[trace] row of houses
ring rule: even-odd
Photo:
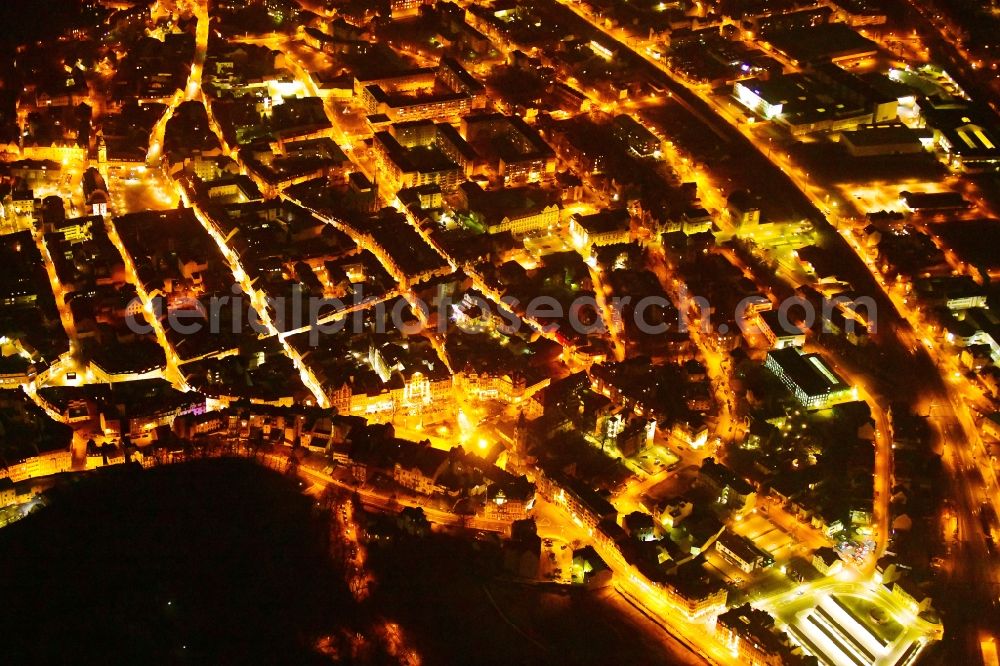
[[[495,400],[508,404],[526,403],[550,382],[547,376],[530,381],[525,374],[518,372],[504,372],[476,371],[470,367],[452,374],[445,370],[410,371],[400,372],[386,367],[386,381],[377,385],[360,383],[348,378],[328,390],[327,394],[331,405],[340,413],[380,420],[390,420],[397,415],[418,413],[427,416],[434,412],[453,413],[458,395],[482,401]],[[374,359],[373,367],[378,367],[378,359]]]
[[[523,477],[514,475],[459,447],[447,451],[396,437],[392,425],[369,424],[363,417],[336,414],[316,408],[251,405],[183,417],[174,422],[174,431],[181,438],[193,439],[210,436],[300,448],[329,456],[333,463],[348,469],[353,477],[363,483],[389,479],[400,489],[436,500],[447,506],[490,519],[510,521],[524,519],[532,509],[535,487]]]

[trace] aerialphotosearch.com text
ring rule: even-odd
[[[469,334],[493,329],[509,336],[523,331],[526,325],[549,334],[561,332],[569,337],[606,334],[608,321],[634,325],[634,330],[649,336],[674,331],[684,332],[694,325],[704,334],[735,332],[726,321],[734,322],[741,332],[753,325],[755,314],[766,308],[776,311],[779,333],[791,334],[830,322],[835,310],[857,312],[866,322],[869,333],[877,320],[875,301],[869,297],[823,299],[819,305],[799,297],[786,298],[773,307],[763,306],[761,296],[746,297],[738,303],[731,317],[712,316],[713,308],[707,298],[688,294],[682,289],[676,303],[662,295],[611,297],[602,306],[593,295],[583,294],[565,302],[544,294],[522,302],[509,294],[493,301],[471,291],[460,297],[448,296],[442,288],[430,303],[415,297],[380,300],[364,296],[362,289],[356,289],[349,300],[307,294],[296,285],[291,296],[267,298],[267,310],[280,333],[309,331],[309,345],[316,346],[324,334],[373,332],[381,334],[394,329],[407,336],[422,332],[430,320],[435,333],[444,334],[453,326]],[[197,299],[178,299],[167,305],[164,298],[153,299],[153,313],[163,327],[182,336],[201,332],[238,334],[248,327],[261,336],[273,332],[251,304],[251,298],[235,285],[232,294],[215,294]],[[139,308],[130,308],[133,313],[126,318],[128,328],[140,335],[154,331]],[[841,327],[866,326],[852,317],[841,318]]]

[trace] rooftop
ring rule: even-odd
[[[805,62],[834,59],[876,53],[878,48],[877,44],[859,34],[843,23],[828,23],[812,27],[770,32],[767,39],[779,51],[796,61]]]
[[[779,366],[789,380],[801,389],[809,396],[821,396],[846,387],[846,383],[829,368],[818,354],[805,354],[793,347],[768,351],[767,356]]]
[[[841,132],[841,138],[856,146],[864,146],[868,147],[885,146],[907,143],[916,143],[922,140],[929,140],[933,134],[931,130],[923,128],[911,128],[904,125],[888,125],[886,126],[874,126],[862,127],[856,130]]]
[[[575,215],[574,218],[578,224],[590,234],[599,234],[617,231],[624,229],[628,229],[630,217],[628,210],[623,209],[611,209],[587,215]]]

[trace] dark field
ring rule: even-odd
[[[0,561],[5,564],[0,586],[0,639],[4,644],[2,664],[89,664],[295,664],[328,663],[311,656],[314,638],[328,630],[352,625],[353,601],[327,556],[325,521],[313,513],[314,502],[299,493],[298,484],[246,461],[208,460],[144,471],[133,471],[120,467],[78,481],[62,491],[50,507],[0,531]]]

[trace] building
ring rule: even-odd
[[[707,457],[703,462],[699,470],[699,482],[713,491],[716,503],[724,505],[739,513],[744,513],[752,509],[756,501],[756,492],[753,486],[744,479],[737,475],[728,467],[716,461],[711,457]]]
[[[634,417],[624,425],[615,437],[615,443],[620,453],[625,456],[634,456],[647,447],[652,445],[656,430],[656,420]]]
[[[713,219],[709,211],[703,207],[697,206],[693,206],[684,210],[681,216],[681,230],[684,234],[689,235],[697,234],[711,231],[713,224]]]
[[[800,403],[808,409],[824,409],[839,403],[856,400],[856,391],[846,384],[823,360],[817,353],[805,354],[792,346],[768,352],[764,365],[779,379]]]
[[[481,108],[485,102],[485,86],[473,76],[454,58],[450,56],[446,56],[441,59],[437,73],[438,80],[452,90],[470,95],[472,108]]]
[[[0,390],[0,479],[7,478],[16,483],[26,479],[69,471],[72,467],[71,447],[73,432],[69,426],[52,420],[21,390]]]
[[[593,546],[588,545],[573,551],[573,582],[583,585],[589,589],[597,589],[611,585],[613,575],[611,570],[606,563],[597,553]]]
[[[708,437],[708,427],[702,418],[692,417],[694,418],[678,418],[672,425],[669,430],[671,436],[679,442],[696,450],[701,448],[707,443]]]
[[[907,210],[918,212],[935,212],[956,211],[971,208],[972,204],[959,192],[950,191],[940,192],[910,192],[905,190],[900,192],[900,200]]]
[[[974,173],[1000,171],[1000,133],[994,115],[989,110],[962,102],[936,102],[929,99],[920,102],[919,106],[926,123],[934,132],[934,142],[947,159],[950,167],[957,171]]]
[[[661,142],[653,133],[628,114],[620,114],[614,118],[612,129],[615,136],[636,155],[642,157],[649,157],[657,155],[661,149]]]
[[[57,140],[47,144],[32,144],[23,146],[21,153],[25,159],[57,162],[63,164],[75,162],[85,162],[87,158],[87,147],[78,145],[75,140]]]
[[[861,126],[855,130],[840,133],[840,141],[845,147],[850,155],[858,157],[917,154],[922,153],[933,144],[933,131],[926,129],[910,128],[904,125],[891,124],[893,125]]]
[[[223,156],[206,156],[198,154],[185,161],[185,168],[189,170],[199,179],[203,181],[212,181],[227,177],[232,177],[240,174],[238,164],[230,158]]]
[[[734,94],[738,101],[752,111],[759,114],[768,120],[779,119],[784,112],[784,107],[789,99],[800,97],[800,93],[798,79],[787,77],[778,77],[773,83],[767,80],[753,78],[740,81],[734,84]]]
[[[9,478],[15,482],[27,479],[70,471],[72,467],[72,455],[68,445],[63,449],[47,451],[6,462],[6,467],[0,470],[0,478]]]
[[[62,167],[61,163],[49,160],[20,160],[7,164],[11,178],[21,181],[28,187],[34,187],[36,183],[40,182],[44,183],[53,178],[57,178]]]
[[[375,78],[355,79],[355,91],[369,115],[384,114],[393,122],[419,120],[451,118],[463,116],[474,108],[482,106],[484,101],[484,87],[455,60],[445,57],[437,68],[417,68],[404,73]]]
[[[836,575],[843,567],[843,562],[836,550],[828,546],[823,546],[814,551],[812,561],[813,566],[821,574],[825,576]]]
[[[954,312],[959,312],[975,308],[987,308],[987,291],[968,276],[948,276],[946,277],[929,277],[915,280],[913,286],[921,301],[931,306],[943,306]]]
[[[199,183],[196,187],[199,196],[213,204],[234,204],[260,201],[264,198],[251,178],[241,174],[203,183]]]
[[[416,122],[394,124],[389,131],[375,132],[373,144],[376,165],[380,174],[392,185],[394,191],[431,184],[439,185],[443,190],[454,190],[471,171],[472,162],[464,158],[470,155],[471,149],[450,125],[426,121]]]
[[[108,206],[110,199],[107,185],[101,173],[95,167],[90,167],[84,172],[81,183],[89,215],[100,216],[108,215]]]
[[[736,82],[733,89],[735,98],[746,107],[764,118],[785,126],[794,136],[821,131],[835,131],[849,129],[862,125],[889,122],[896,119],[899,102],[897,98],[856,75],[830,63],[813,66],[807,73],[795,73],[762,79],[755,77]]]
[[[522,520],[527,518],[534,506],[535,494],[535,488],[524,476],[487,484],[485,491],[485,500],[480,515],[486,519],[508,521]],[[505,472],[489,465],[483,474],[497,476],[508,476]]]
[[[603,521],[616,521],[618,513],[614,506],[596,491],[585,484],[573,478],[560,474],[555,474],[539,480],[539,490],[542,495],[567,507],[570,513],[592,530],[596,530],[599,523]]]
[[[478,184],[470,181],[459,185],[459,193],[462,197],[464,206],[474,218],[480,219],[486,232],[492,234],[508,232],[515,235],[521,235],[536,231],[555,229],[559,226],[561,215],[561,208],[558,198],[550,191],[534,186],[485,190]]]
[[[787,347],[803,347],[805,343],[805,331],[789,321],[787,315],[783,317],[781,312],[771,310],[766,310],[755,314],[754,321],[758,329],[767,340],[772,349],[783,349]]]
[[[589,110],[591,105],[590,99],[582,92],[561,82],[556,82],[552,84],[551,92],[552,98],[565,109],[574,112],[585,112]]]
[[[737,190],[730,194],[727,200],[727,209],[731,223],[738,232],[751,233],[757,229],[761,222],[760,198],[752,195],[744,190]]]
[[[925,593],[913,580],[904,576],[885,586],[889,588],[892,598],[905,607],[912,609],[913,612],[922,612],[932,608],[932,598]]]
[[[434,95],[418,96],[386,93],[380,86],[373,85],[365,87],[362,97],[362,102],[370,115],[383,114],[394,121],[420,120],[445,118],[464,115],[471,109],[470,96],[464,93],[443,93]]]
[[[407,373],[394,372],[386,378],[385,382],[376,386],[346,381],[327,391],[331,404],[339,413],[359,416],[378,421],[388,421],[398,415],[430,413],[450,408],[453,404],[453,380],[447,372],[428,372],[414,371]]]
[[[883,85],[877,85],[870,80],[829,61],[812,65],[809,69],[809,77],[819,85],[826,95],[837,101],[844,101],[849,105],[856,105],[871,112],[873,125],[897,121],[901,92],[891,81],[884,81]],[[909,91],[905,91],[904,95],[908,95]]]
[[[438,478],[449,466],[449,452],[427,446],[416,446],[408,443],[400,448],[393,469],[392,479],[401,486],[422,495],[431,495],[440,492],[440,488],[437,482]]]
[[[885,9],[881,2],[870,0],[835,0],[835,16],[842,22],[853,27],[880,25],[885,24],[887,20]]]
[[[15,503],[17,499],[17,493],[15,483],[9,478],[0,478],[0,508],[9,506]]]
[[[747,574],[752,573],[758,569],[766,567],[773,563],[773,559],[770,555],[759,548],[750,540],[734,533],[727,529],[719,536],[714,545],[716,551],[728,562]]]
[[[3,233],[15,233],[22,230],[31,228],[38,220],[41,208],[41,200],[35,197],[32,190],[15,190],[4,199],[4,214],[0,220]]]
[[[692,514],[694,507],[693,503],[682,497],[664,501],[657,506],[655,516],[660,523],[665,529],[669,530],[673,529],[682,523],[684,519]]]
[[[432,4],[426,0],[390,0],[389,4],[390,14],[392,19],[397,19],[415,16],[419,11],[422,6]]]
[[[472,145],[487,167],[506,183],[530,181],[534,182],[554,175],[556,164],[555,153],[534,129],[517,116],[509,116],[499,113],[489,113],[466,116],[461,123],[461,135]]]
[[[62,235],[65,242],[72,244],[88,241],[93,237],[92,228],[102,229],[103,221],[99,216],[91,216],[66,219],[54,226],[53,232]]]
[[[421,67],[385,75],[379,75],[368,77],[359,76],[354,79],[354,94],[362,97],[364,102],[364,90],[370,86],[377,86],[386,91],[413,92],[428,88],[433,86],[436,78],[436,67]]]
[[[725,610],[728,596],[728,592],[721,582],[713,578],[704,570],[701,558],[695,558],[677,567],[674,573],[668,575],[662,584],[667,601],[684,613],[690,621],[716,615]]]
[[[575,214],[570,218],[569,232],[575,246],[584,256],[588,256],[594,247],[608,245],[625,243],[629,242],[631,234],[630,227],[630,215],[627,209],[610,209],[587,215]]]
[[[531,397],[549,384],[551,378],[538,376],[534,381],[530,382],[524,373],[515,371],[509,372],[500,370],[492,371],[483,370],[478,372],[472,369],[467,369],[454,373],[453,378],[455,392],[479,400],[496,400],[509,404],[519,403]]]
[[[123,416],[116,405],[103,405],[98,414],[100,427],[104,436],[118,438],[128,436],[135,442],[149,441],[153,436],[154,431],[161,426],[171,426],[177,417],[188,415],[196,415],[206,412],[206,400],[205,396],[195,392],[190,393],[165,395],[159,401],[146,403],[139,407],[130,408],[127,416]]]
[[[536,579],[540,572],[540,558],[542,550],[542,540],[537,534],[534,520],[526,520],[522,522],[514,522],[511,527],[511,538],[503,542],[502,549],[503,569],[508,572],[518,577],[530,580]]]
[[[647,513],[640,511],[634,511],[624,517],[622,527],[631,538],[642,541],[650,541],[654,539],[656,530],[654,521],[652,516]]]
[[[794,647],[787,634],[778,630],[772,617],[763,610],[753,608],[748,604],[730,609],[717,618],[716,633],[720,640],[739,658],[739,663],[748,666],[786,666],[791,663],[795,663],[792,658]]]
[[[751,4],[743,14],[740,24],[744,31],[756,36],[765,36],[791,30],[802,30],[827,24],[833,12],[831,8],[826,6],[799,8],[795,5],[784,5],[792,11],[777,8],[773,11],[769,11],[771,5],[765,4],[755,8]]]
[[[812,63],[821,63],[830,62],[844,64],[861,61],[875,56],[879,50],[878,44],[864,37],[845,24],[827,22],[825,18],[818,20],[812,20],[811,13],[818,18],[817,13],[823,13],[828,17],[831,13],[830,7],[820,7],[814,10],[788,13],[777,13],[769,19],[772,29],[761,28],[773,49],[782,54],[796,65],[802,66]],[[795,14],[803,16],[806,20],[802,21],[793,21]]]

